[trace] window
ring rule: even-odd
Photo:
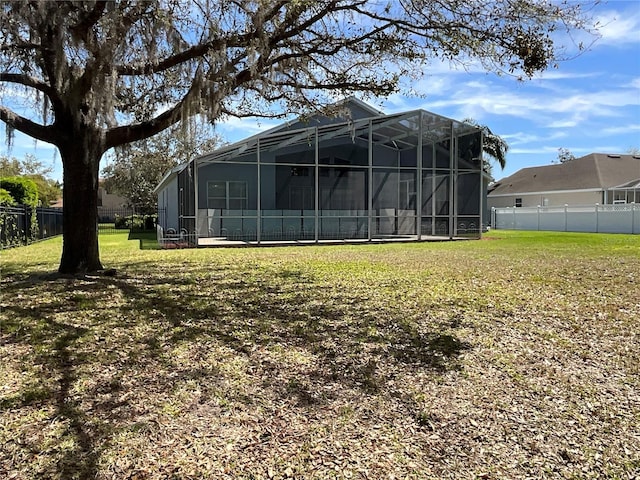
[[[207,207],[211,209],[234,209],[239,210],[247,208],[247,183],[243,181],[216,181],[207,183]]]
[[[522,207],[522,198],[515,198],[515,207]]]

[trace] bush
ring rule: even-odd
[[[129,229],[131,224],[131,216],[123,216],[115,214],[115,228],[118,229]]]
[[[151,216],[139,215],[127,215],[123,216],[119,215],[115,215],[115,228],[118,229],[145,230],[153,230],[155,227],[155,217]]]
[[[36,208],[38,204],[38,192],[37,187],[34,181],[25,177],[14,176],[10,177],[4,177],[0,178],[0,189],[5,189],[16,204],[21,204],[30,207],[30,221],[27,236],[32,239],[36,238],[38,234],[38,225],[36,215]]]
[[[0,205],[4,205],[8,206],[15,205],[15,200],[11,194],[6,189],[2,188],[0,188]]]
[[[23,204],[32,207],[36,207],[38,204],[38,192],[37,187],[34,181],[28,178],[22,177],[15,176],[0,178],[0,188],[6,190],[11,196],[17,204]]]

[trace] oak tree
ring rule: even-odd
[[[14,129],[58,147],[63,165],[64,201],[64,241],[59,273],[101,270],[96,223],[98,178],[101,156],[111,148],[149,137],[197,113],[204,113],[213,123],[227,116],[276,116],[282,113],[312,111],[329,102],[330,98],[358,93],[384,97],[411,83],[406,80],[428,72],[432,61],[480,62],[487,71],[504,72],[523,78],[551,67],[564,56],[561,31],[591,30],[586,1],[516,0],[391,0],[383,2],[364,0],[223,0],[74,1],[56,2],[36,0],[20,2],[0,2],[0,117],[11,133]],[[19,104],[21,100],[37,105],[39,114],[27,115]]]

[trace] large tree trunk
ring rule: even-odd
[[[103,269],[99,258],[98,237],[98,219],[97,214],[99,162],[103,152],[101,148],[100,136],[85,132],[74,132],[73,138],[59,146],[63,165],[63,250],[58,273],[67,274],[74,274],[97,271]]]

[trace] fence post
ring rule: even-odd
[[[596,203],[595,206],[595,211],[596,229],[596,233],[599,233],[599,203]]]
[[[24,245],[28,245],[29,236],[30,232],[29,212],[29,208],[25,203],[23,206],[23,217],[24,239]]]
[[[537,205],[537,231],[540,231],[540,205]]]

